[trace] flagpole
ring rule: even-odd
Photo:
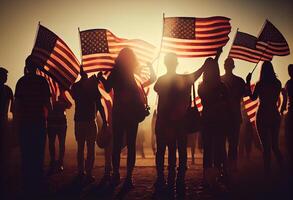
[[[34,46],[33,46],[32,50],[33,52],[33,49],[36,43],[37,38],[39,29],[40,27],[41,23],[39,20],[38,24],[35,36],[34,41]]]
[[[251,73],[252,74],[253,74],[259,63],[262,59],[267,50],[267,48],[269,44],[268,44],[264,50],[261,56],[253,69]],[[264,24],[263,24],[261,29],[258,35],[258,39],[260,35],[264,28],[266,23],[267,23],[268,19],[267,18]]]
[[[163,40],[164,32],[165,13],[163,13],[163,22],[162,31],[161,40],[160,44],[159,53],[157,57],[157,63],[156,70],[156,74],[158,77],[158,72],[160,61],[161,52]],[[158,103],[158,93],[156,96],[155,105],[159,104]]]
[[[79,38],[80,42],[80,55],[81,63],[80,61],[82,67],[83,65],[82,52],[81,42],[80,33],[80,27],[78,27]]]
[[[165,13],[163,13],[163,20],[162,35],[160,45],[159,52],[157,57],[157,61],[156,74],[158,74],[158,70],[160,62],[161,51],[162,47],[163,40],[164,30],[165,15]]]

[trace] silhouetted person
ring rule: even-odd
[[[30,55],[26,60],[25,75],[18,80],[15,91],[14,119],[15,119],[18,127],[17,129],[19,133],[22,164],[23,186],[28,195],[36,195],[40,190],[41,182],[43,174],[44,151],[45,147],[46,131],[46,124],[47,118],[46,113],[51,110],[50,95],[51,97],[49,86],[46,79],[36,74],[37,66],[33,61]]]
[[[123,48],[120,52],[117,58],[116,58],[114,67],[111,73],[105,81],[105,79],[101,79],[107,92],[110,92],[113,88],[114,94],[112,116],[113,138],[113,151],[112,155],[113,173],[112,179],[111,181],[113,186],[117,186],[120,182],[120,175],[119,171],[120,165],[120,156],[123,143],[124,133],[126,136],[128,153],[127,158],[127,172],[126,179],[121,190],[133,188],[132,177],[132,173],[135,165],[136,155],[136,141],[138,126],[141,115],[145,107],[144,97],[136,81],[134,76],[139,64],[133,51],[128,48]]]
[[[207,181],[207,170],[210,168],[216,168],[221,173],[226,174],[226,159],[225,140],[230,122],[231,113],[230,110],[230,100],[228,88],[225,85],[221,80],[220,76],[219,67],[217,61],[209,57],[206,61],[206,68],[203,74],[203,82],[199,85],[198,90],[199,97],[201,98],[201,102],[203,106],[202,116],[203,120],[203,131],[202,129],[203,147],[204,152],[203,155],[204,181]]]
[[[248,74],[247,79],[247,87],[250,92],[250,98],[253,100],[259,99],[259,107],[257,113],[257,129],[261,139],[263,147],[264,167],[266,173],[270,173],[271,163],[271,149],[272,149],[280,166],[282,167],[282,161],[283,161],[281,153],[279,149],[279,138],[280,118],[280,114],[278,109],[277,104],[281,90],[281,82],[277,78],[275,73],[271,62],[265,61],[262,66],[260,75],[260,79],[257,83],[253,92],[250,89],[250,84],[252,73]]]
[[[167,69],[167,73],[159,78],[155,84],[154,89],[158,95],[157,119],[156,122],[156,136],[157,148],[156,157],[157,179],[155,186],[159,192],[165,185],[164,170],[164,158],[166,147],[168,147],[168,171],[167,186],[171,195],[174,190],[176,173],[176,151],[178,146],[179,158],[179,164],[176,183],[177,192],[184,194],[185,188],[185,175],[187,168],[187,136],[184,130],[183,122],[190,104],[191,95],[191,87],[194,83],[201,75],[203,71],[203,67],[202,67],[194,73],[183,75],[176,74],[176,70],[178,63],[176,54],[172,53],[168,53],[165,57],[164,61]]]
[[[75,125],[75,135],[78,147],[77,152],[78,175],[81,179],[84,175],[84,170],[86,173],[86,182],[89,183],[94,181],[94,177],[92,175],[92,171],[94,163],[95,157],[95,145],[97,134],[97,130],[96,119],[97,111],[99,111],[103,120],[103,126],[107,125],[104,109],[101,103],[101,95],[98,88],[98,79],[94,76],[88,79],[88,75],[83,71],[83,67],[81,65],[80,72],[81,79],[77,82],[72,85],[71,92],[73,98],[75,102],[75,113],[74,117]],[[87,146],[87,156],[85,161],[84,157],[84,153],[85,143]]]
[[[255,129],[253,124],[250,120],[248,116],[247,112],[244,107],[244,103],[242,103],[241,108],[242,118],[242,122],[240,127],[239,140],[239,157],[242,158],[250,159],[250,157],[252,149],[253,140],[253,136]]]
[[[284,99],[281,111],[282,114],[286,109],[288,103],[288,105],[287,112],[285,120],[285,132],[286,144],[287,152],[289,156],[289,163],[292,170],[293,166],[293,66],[291,63],[288,67],[288,71],[290,78],[287,82],[284,89],[283,94]]]
[[[63,168],[63,163],[65,151],[65,143],[67,127],[66,110],[67,109],[71,108],[72,104],[66,99],[64,90],[61,90],[61,92],[59,96],[57,101],[53,102],[53,108],[48,114],[48,136],[49,142],[50,164],[50,168],[48,174],[50,175],[56,172],[62,172],[64,167]],[[55,146],[56,136],[58,137],[59,149],[59,156],[58,161],[56,161],[55,150]]]
[[[235,68],[234,61],[232,58],[227,58],[225,61],[224,65],[225,73],[226,74],[221,77],[223,83],[225,84],[229,91],[231,100],[230,108],[232,112],[232,115],[229,127],[229,131],[227,135],[228,137],[228,143],[229,145],[228,150],[228,154],[229,166],[230,170],[236,170],[237,168],[238,147],[239,141],[239,136],[240,126],[242,121],[241,110],[241,104],[242,98],[246,95],[245,82],[242,78],[237,76],[233,74],[233,69]]]
[[[8,135],[8,115],[9,111],[12,112],[13,97],[13,93],[10,87],[5,84],[7,81],[7,75],[8,71],[4,68],[0,67],[0,175],[1,173],[0,181],[1,193],[4,185],[3,180],[3,175],[1,174],[4,174],[6,169],[5,165],[8,155],[8,147],[7,143]],[[9,108],[10,105],[10,110]]]

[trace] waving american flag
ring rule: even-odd
[[[149,62],[152,62],[156,55],[156,47],[145,41],[138,39],[125,39],[117,37],[113,33],[106,29],[94,29],[90,30],[80,31],[81,48],[82,52],[82,60],[84,69],[86,73],[101,71],[107,71],[112,69],[116,58],[121,50],[127,47],[132,49],[136,55],[141,65],[145,65]]]
[[[45,27],[39,24],[39,29],[37,35],[36,41],[31,54],[35,62],[40,66],[40,70],[44,72],[48,75],[53,79],[59,83],[67,90],[75,81],[79,73],[80,64],[74,54],[70,49],[65,42],[54,33]]]
[[[164,18],[163,36],[162,47],[161,52],[166,53],[171,52],[176,53],[178,57],[204,57],[215,56],[220,48],[224,47],[229,40],[228,36],[231,31],[230,19],[225,17],[216,16],[216,17],[203,18],[185,17],[170,17]]]
[[[233,43],[231,49],[229,53],[229,57],[238,59],[254,63],[258,63],[260,61],[268,61],[272,60],[273,56],[272,55],[265,52],[262,48],[258,48],[257,44],[258,40],[257,37],[254,36],[246,33],[240,32],[237,31],[234,42]]]

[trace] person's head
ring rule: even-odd
[[[178,63],[177,55],[174,53],[168,53],[165,55],[164,62],[167,69],[167,73],[176,73],[176,70]]]
[[[87,79],[88,77],[87,73],[85,72],[84,71],[82,64],[80,67],[80,73],[81,79]]]
[[[288,73],[291,79],[293,78],[293,64],[290,64],[288,67]]]
[[[139,65],[139,63],[135,54],[133,50],[129,48],[123,48],[119,53],[115,61],[115,63],[121,72],[126,73],[134,73],[138,67]]]
[[[273,81],[276,79],[276,74],[275,74],[273,66],[271,62],[269,61],[265,61],[262,66],[260,76],[260,81],[264,81],[268,82]]]
[[[204,67],[205,69],[203,73],[203,82],[211,84],[218,84],[216,83],[220,82],[220,73],[219,66],[217,62],[217,61],[210,57],[205,60]]]
[[[25,61],[25,74],[36,74],[36,71],[38,67],[37,63],[33,60],[32,56],[31,55],[27,57]]]
[[[224,66],[224,70],[225,68],[226,73],[232,73],[232,72],[235,67],[234,60],[232,58],[228,57],[225,61]]]
[[[5,84],[7,82],[7,78],[8,70],[4,69],[6,68],[0,67],[0,84]]]

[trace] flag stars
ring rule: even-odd
[[[101,30],[100,29],[93,31],[89,31],[81,32],[81,39],[82,51],[83,55],[93,54],[98,53],[107,53],[109,52],[108,43],[106,35],[106,30]]]

